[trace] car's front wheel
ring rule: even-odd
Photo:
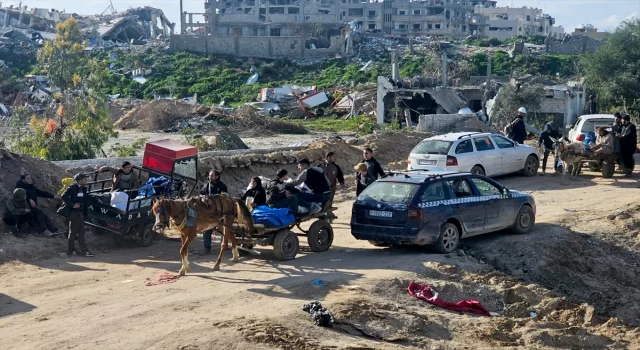
[[[516,233],[521,234],[525,234],[531,232],[535,223],[535,215],[532,208],[528,205],[524,205],[517,214],[514,225],[512,230]]]
[[[456,250],[459,244],[460,240],[460,231],[457,226],[452,223],[445,223],[442,227],[439,238],[435,245],[436,250],[441,253],[450,253]]]
[[[539,165],[539,161],[537,157],[533,155],[529,155],[531,156],[528,156],[525,162],[523,173],[526,176],[535,176],[537,173]]]

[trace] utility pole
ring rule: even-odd
[[[445,88],[448,86],[447,67],[448,62],[446,52],[443,52],[442,55],[442,87]]]

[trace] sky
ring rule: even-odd
[[[498,6],[522,7],[524,6],[541,8],[545,12],[556,18],[556,25],[562,25],[568,33],[582,24],[591,24],[603,31],[612,31],[624,20],[640,15],[640,0],[498,0]],[[23,5],[30,7],[36,7],[49,8],[55,2],[54,9],[81,14],[100,14],[109,7],[109,0],[87,0],[83,1],[71,0],[23,0]],[[179,22],[179,0],[112,0],[115,9],[121,11],[133,7],[151,6],[161,8],[169,19],[174,22]],[[204,12],[204,0],[184,0],[184,11],[200,13]],[[17,6],[20,0],[0,0],[3,7],[12,4]]]

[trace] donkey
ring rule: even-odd
[[[583,144],[577,143],[569,143],[569,141],[564,138],[554,142],[555,158],[561,160],[563,164],[563,176],[562,174],[561,184],[564,184],[565,178],[570,171],[570,177],[577,177],[580,173],[585,156],[585,149]]]
[[[223,241],[221,245],[220,252],[213,269],[218,270],[227,242],[231,242],[234,262],[240,258],[235,235],[232,228],[235,219],[251,233],[254,227],[252,216],[249,210],[243,201],[229,197],[226,193],[211,197],[197,197],[186,200],[179,200],[161,199],[153,203],[152,211],[156,218],[154,229],[157,233],[162,233],[172,219],[176,229],[181,232],[181,246],[180,251],[182,267],[179,273],[183,277],[190,269],[188,258],[188,247],[195,238],[197,233],[215,228],[222,224],[223,232]]]

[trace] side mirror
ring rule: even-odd
[[[572,129],[573,126],[571,125],[566,125],[565,128],[568,129]]]
[[[506,198],[510,197],[510,193],[509,189],[505,187],[506,188],[503,188],[502,192],[504,197]]]

